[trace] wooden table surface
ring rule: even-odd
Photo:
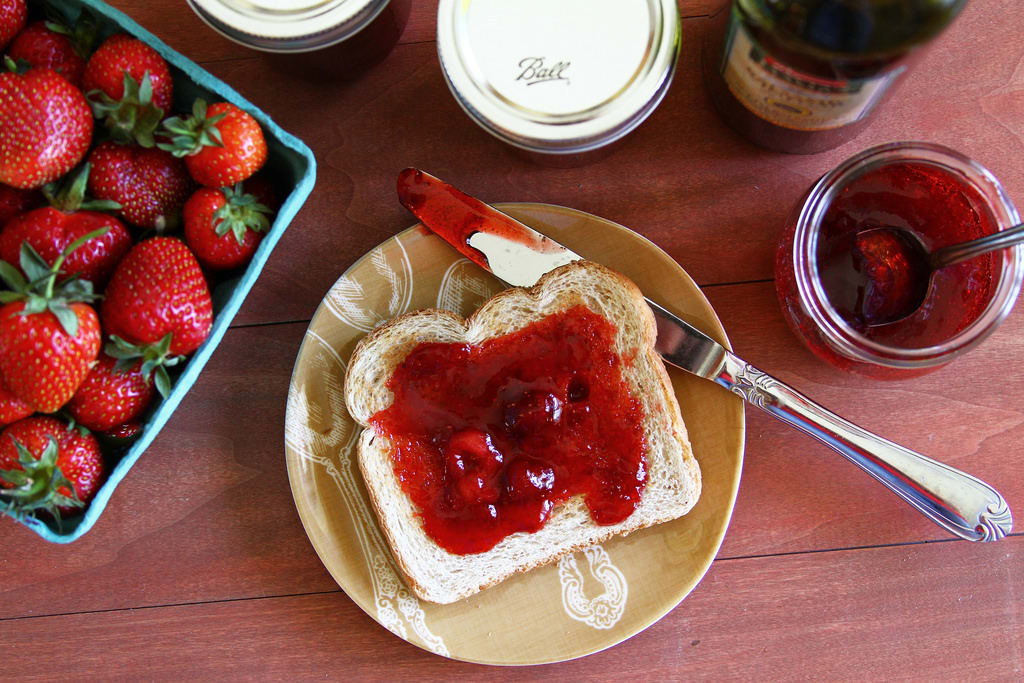
[[[1018,0],[974,0],[929,52],[859,140],[812,157],[770,154],[738,138],[710,109],[699,72],[699,42],[715,0],[682,0],[684,41],[676,78],[663,104],[610,157],[579,169],[534,166],[480,130],[456,105],[441,78],[434,41],[436,2],[416,2],[402,38],[386,59],[354,80],[325,81],[272,68],[263,57],[216,36],[179,1],[119,0],[113,3],[181,52],[229,83],[313,149],[320,165],[316,188],[285,234],[206,369],[163,431],[117,490],[94,530],[70,546],[49,545],[17,524],[0,521],[0,654],[8,677],[230,678],[455,677],[476,680],[556,676],[603,678],[885,678],[1003,680],[1024,678],[1024,533],[985,545],[955,540],[837,455],[754,409],[748,409],[744,471],[733,519],[717,559],[693,593],[651,628],[606,651],[574,661],[529,669],[500,669],[451,661],[412,647],[377,624],[335,585],[307,540],[293,504],[283,454],[283,425],[289,377],[307,322],[329,286],[361,254],[414,222],[393,195],[396,172],[412,164],[427,169],[488,201],[537,201],[574,207],[627,225],[662,246],[694,277],[717,310],[737,353],[864,426],[982,478],[1001,489],[1018,521],[1024,517],[1024,375],[1015,371],[1024,355],[1024,311],[1017,310],[979,350],[923,378],[883,384],[840,373],[816,360],[787,330],[774,298],[773,251],[786,214],[817,177],[860,149],[894,139],[923,139],[947,144],[988,165],[1018,202],[1024,202],[1024,47],[1018,37],[1024,14]]]

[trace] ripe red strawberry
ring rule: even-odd
[[[38,190],[27,190],[0,184],[0,227],[16,215],[44,203],[43,195]]]
[[[201,185],[217,188],[231,186],[250,177],[264,165],[267,157],[267,145],[258,122],[246,112],[227,102],[217,102],[207,106],[205,100],[197,99],[194,104],[192,116],[186,118],[172,117],[163,123],[171,142],[158,145],[185,159],[190,175]]]
[[[25,0],[0,0],[0,50],[3,50],[7,45],[25,25],[27,18],[27,8]]]
[[[207,285],[197,261],[184,242],[174,238],[155,237],[136,244],[122,260],[108,285],[101,311],[104,331],[137,345],[158,343],[168,333],[173,334],[168,351],[175,355],[191,353],[207,338],[212,324],[212,303]]]
[[[33,412],[32,408],[12,394],[1,382],[0,384],[0,425],[6,425],[28,416]]]
[[[153,48],[141,41],[126,34],[115,34],[104,41],[90,57],[85,69],[84,88],[86,92],[100,90],[114,100],[120,100],[124,95],[124,76],[126,72],[137,84],[142,84],[144,75],[148,74],[152,89],[152,103],[166,112],[170,111],[173,94],[173,84],[169,68],[166,62]]]
[[[114,140],[122,143],[137,142],[144,147],[154,147],[153,134],[164,115],[172,106],[173,84],[168,64],[153,48],[138,40],[124,34],[117,34],[107,39],[89,59],[84,77],[85,89],[95,115],[110,132]]]
[[[8,49],[8,56],[17,62],[24,61],[34,68],[49,68],[58,73],[77,88],[82,89],[82,77],[86,64],[85,59],[78,53],[72,40],[59,26],[42,21],[37,21],[30,24],[18,34]]]
[[[172,336],[168,334],[157,344],[138,347],[114,336],[65,409],[80,424],[92,430],[107,433],[135,423],[148,406],[157,390],[165,398],[170,394],[171,384],[166,368],[185,360],[183,356],[169,356],[169,349]]]
[[[106,431],[137,418],[147,408],[155,393],[152,376],[144,377],[142,371],[143,362],[139,360],[130,367],[122,371],[115,370],[117,359],[102,353],[95,364],[65,408],[78,423],[94,431]]]
[[[0,307],[0,377],[16,396],[40,412],[54,412],[70,399],[87,373],[100,348],[100,334],[99,321],[93,308],[85,303],[72,303],[67,306],[74,314],[77,324],[77,334],[71,334],[63,328],[56,315],[49,311],[25,314],[26,302],[13,302]]]
[[[38,412],[53,412],[66,403],[73,395],[99,353],[100,341],[99,319],[92,307],[82,301],[93,299],[91,283],[71,277],[56,287],[56,278],[66,256],[82,243],[95,235],[89,234],[73,242],[53,265],[49,267],[28,244],[23,245],[20,263],[25,277],[11,264],[0,260],[0,275],[12,290],[0,292],[0,379],[10,392]]]
[[[23,419],[7,427],[0,436],[0,468],[3,472],[0,481],[0,510],[17,517],[33,516],[38,512],[47,512],[58,519],[83,507],[92,500],[99,488],[105,473],[99,443],[93,435],[71,428],[60,420],[46,416],[36,416]]]
[[[238,184],[234,189],[228,188],[217,189],[204,187],[197,190],[186,203],[183,211],[185,239],[202,265],[211,269],[229,269],[243,265],[251,259],[264,233],[269,229],[269,208],[257,202],[256,196],[244,192],[242,185]]]
[[[88,104],[81,92],[51,69],[32,69],[22,75],[10,72],[0,73],[0,182],[19,188],[36,188],[57,179],[78,164],[88,150],[93,129],[93,117]]]
[[[122,223],[108,214],[92,211],[82,211],[67,213],[51,207],[44,207],[24,213],[8,222],[0,233],[0,259],[16,265],[22,243],[27,241],[40,255],[46,263],[52,265],[66,247],[77,238],[107,226],[108,230],[104,235],[93,238],[76,250],[65,260],[61,271],[62,275],[78,274],[81,279],[92,282],[95,288],[101,289],[109,279],[116,265],[132,245],[131,236]]]
[[[177,226],[181,219],[181,210],[193,186],[183,162],[163,150],[132,145],[121,145],[108,141],[96,147],[88,158],[92,168],[88,183],[88,190],[94,197],[114,201],[121,205],[120,216],[129,223],[162,231]]]
[[[70,243],[86,234],[107,227],[106,233],[91,238],[68,255],[60,272],[66,275],[77,274],[81,279],[90,281],[97,290],[105,285],[118,261],[130,248],[132,241],[128,231],[121,222],[108,214],[81,208],[95,206],[102,208],[103,203],[84,201],[84,191],[89,169],[88,163],[56,197],[46,191],[53,205],[25,212],[7,222],[0,231],[0,259],[14,265],[19,263],[21,246],[26,240],[48,265],[52,265]]]

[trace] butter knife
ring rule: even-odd
[[[716,383],[777,418],[828,445],[872,476],[938,525],[961,538],[973,541],[991,541],[1001,539],[1012,530],[1012,515],[1004,498],[990,485],[970,475],[876,435],[831,412],[784,383],[734,355],[717,342],[655,302],[647,299],[657,322],[656,349],[667,363]],[[545,272],[582,257],[539,232],[423,171],[410,168],[398,175],[398,199],[427,227],[472,261],[511,286],[531,287]]]

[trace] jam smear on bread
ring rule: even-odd
[[[422,342],[411,351],[386,384],[395,398],[390,406],[371,417],[370,424],[393,444],[393,467],[404,491],[419,508],[424,530],[438,545],[455,554],[484,553],[512,533],[538,531],[557,504],[581,494],[595,524],[612,525],[627,519],[639,503],[647,479],[642,408],[621,377],[622,359],[614,351],[615,325],[581,304],[480,344]]]

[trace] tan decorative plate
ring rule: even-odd
[[[503,286],[419,225],[386,241],[355,263],[331,288],[312,319],[296,361],[288,397],[285,438],[290,483],[298,512],[316,552],[339,585],[373,619],[410,643],[447,657],[489,664],[522,665],[568,660],[607,648],[639,632],[672,610],[697,584],[715,557],[730,519],[740,478],[745,420],[741,400],[709,382],[669,369],[703,476],[703,492],[695,508],[684,518],[618,538],[512,579],[458,603],[440,606],[418,600],[403,584],[370,508],[353,451],[358,430],[344,408],[343,385],[346,363],[357,341],[381,322],[410,310],[440,306],[466,315]],[[646,239],[615,223],[571,209],[539,204],[506,204],[501,208],[588,258],[605,264],[631,277],[644,292],[723,343],[728,343],[720,323],[701,291],[675,261]]]

